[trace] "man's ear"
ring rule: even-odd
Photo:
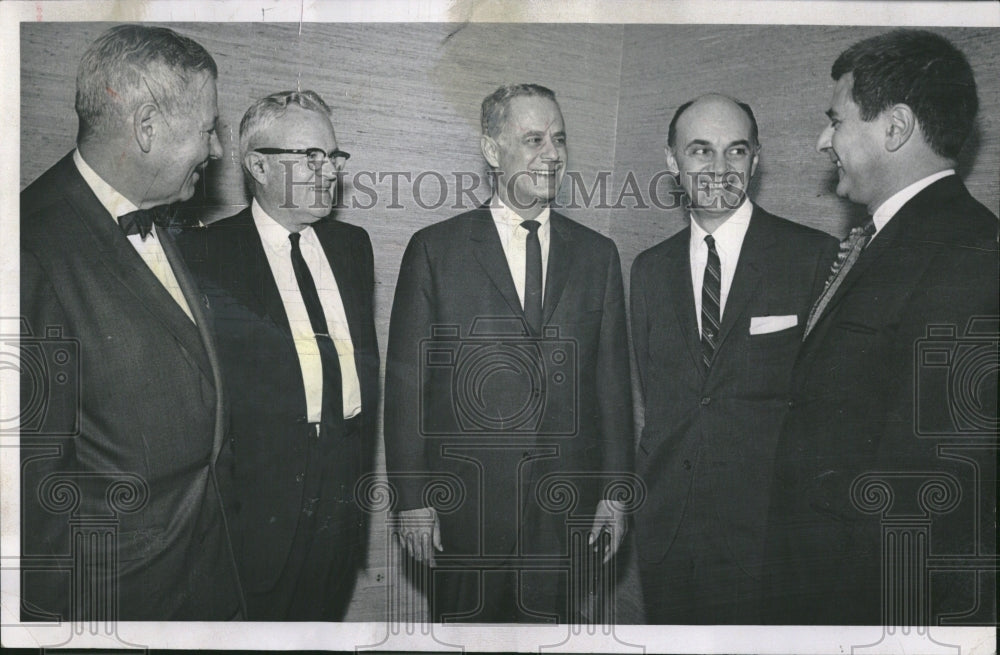
[[[248,151],[243,159],[243,165],[253,179],[260,184],[265,184],[267,176],[268,163],[266,158],[259,153],[252,151]]]
[[[482,135],[481,140],[481,150],[484,157],[491,167],[495,168],[499,167],[499,144],[491,137],[487,135]]]
[[[138,108],[134,113],[133,118],[134,136],[139,147],[144,153],[148,153],[157,134],[158,124],[160,116],[160,112],[156,105],[152,103],[145,103]]]
[[[917,121],[912,109],[908,105],[900,103],[886,110],[886,137],[885,141],[886,149],[891,152],[899,150],[911,137],[917,127]]]
[[[676,158],[672,149],[670,146],[665,146],[664,150],[666,161],[667,171],[675,176],[679,176],[679,167]]]
[[[760,152],[763,147],[758,144],[754,148],[752,156],[750,171],[750,177],[752,178],[755,174],[759,163],[760,157]],[[747,184],[749,184],[749,180],[747,180]]]

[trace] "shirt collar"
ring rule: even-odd
[[[493,201],[490,205],[491,216],[496,223],[501,223],[513,228],[518,226],[526,220],[504,204],[499,195],[494,195]],[[550,216],[550,208],[547,204],[540,214],[533,219],[539,222],[544,227],[548,221]]]
[[[113,219],[138,210],[137,206],[116,190],[95,172],[87,163],[77,149],[73,153],[73,160],[78,170],[101,204],[109,213]]]
[[[252,216],[259,235],[264,246],[274,251],[285,252],[290,248],[289,236],[291,232],[271,217],[259,204],[254,198],[251,205]],[[306,226],[300,233],[305,240],[312,231],[312,226]]]
[[[748,228],[754,207],[747,197],[737,210],[724,222],[712,234],[718,248],[733,253],[738,253]],[[690,221],[691,231],[691,245],[693,249],[701,246],[708,233],[692,217]]]
[[[879,206],[874,213],[873,220],[877,234],[902,207],[917,194],[935,181],[956,173],[955,169],[946,169],[923,178],[898,191]]]

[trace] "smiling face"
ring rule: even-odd
[[[706,96],[697,100],[681,114],[677,121],[675,143],[667,148],[667,163],[670,170],[678,175],[691,203],[691,215],[719,224],[732,215],[745,199],[747,187],[757,165],[756,145],[752,141],[752,124],[747,114],[731,99],[720,96]]]
[[[291,231],[298,231],[329,214],[333,206],[338,164],[326,158],[318,169],[311,168],[306,154],[289,153],[265,155],[251,151],[247,155],[245,164],[257,183],[254,195],[258,202],[269,215]],[[331,121],[325,114],[290,105],[284,114],[255,136],[253,147],[299,150],[318,148],[328,153],[336,149],[338,145]]]
[[[222,157],[222,149],[215,130],[218,117],[216,83],[212,76],[206,73],[195,77],[189,85],[189,103],[182,103],[178,110],[163,116],[164,137],[155,143],[157,160],[153,174],[153,179],[144,194],[142,206],[149,207],[187,200],[193,197],[198,182],[209,160]]]
[[[837,167],[838,173],[837,195],[867,206],[870,214],[885,200],[887,185],[883,183],[886,152],[884,146],[887,127],[884,123],[884,114],[868,122],[862,120],[859,107],[852,98],[853,74],[847,73],[836,82],[830,109],[826,110],[831,121],[820,135],[816,147],[819,152],[825,152]]]
[[[554,101],[540,96],[518,96],[510,101],[502,131],[496,139],[483,135],[482,140],[483,155],[497,174],[497,191],[503,203],[527,220],[534,218],[556,197],[565,169],[567,158],[566,134],[560,109]]]

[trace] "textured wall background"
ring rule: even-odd
[[[606,187],[603,205],[565,212],[617,241],[626,277],[635,255],[679,230],[687,219],[681,211],[650,207],[649,183],[663,169],[666,128],[676,106],[697,95],[713,90],[737,96],[754,106],[764,150],[752,194],[768,210],[841,236],[860,209],[834,196],[835,173],[827,157],[813,150],[833,89],[828,70],[837,54],[855,40],[880,32],[883,28],[683,25],[356,24],[178,23],[169,26],[199,41],[214,55],[219,66],[219,105],[225,158],[213,164],[188,209],[209,221],[235,213],[247,203],[237,158],[239,121],[250,102],[273,91],[298,87],[317,90],[333,108],[340,147],[351,152],[344,199],[339,218],[366,228],[375,247],[377,328],[384,355],[390,309],[401,255],[410,235],[419,228],[459,212],[455,173],[462,173],[465,186],[486,171],[479,150],[479,102],[502,82],[532,81],[551,87],[560,99],[568,131],[570,164],[584,188],[564,184],[561,203],[583,205],[583,192],[594,193],[603,174]],[[109,25],[100,23],[23,23],[21,29],[21,185],[22,189],[73,147],[77,128],[73,104],[76,64],[85,47]],[[940,29],[968,54],[979,82],[981,107],[977,132],[963,155],[960,170],[973,194],[996,214],[1000,208],[1000,59],[996,58],[1000,34],[995,29]],[[383,620],[387,556],[384,523],[375,522],[368,573],[359,585],[349,619]],[[627,563],[618,610],[620,621],[641,620],[633,570]],[[408,173],[412,182],[399,178],[397,202],[392,202],[391,172]],[[656,188],[661,203],[668,200],[671,185],[664,178]],[[489,197],[484,183],[472,190],[480,201]],[[447,183],[445,198],[439,202],[439,173]],[[418,205],[411,189],[423,173]]]

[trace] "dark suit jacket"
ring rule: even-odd
[[[998,306],[997,218],[970,196],[957,175],[933,183],[904,205],[863,252],[805,342],[794,367],[792,407],[781,431],[767,542],[771,620],[784,623],[876,624],[882,621],[880,600],[881,530],[894,528],[890,520],[908,517],[929,529],[929,554],[961,556],[995,554],[996,339]],[[977,609],[975,570],[934,573],[920,564],[916,571],[896,572],[893,585],[928,576],[933,611],[970,612],[963,620],[978,623],[995,621],[995,569],[979,578],[980,605]],[[916,601],[903,590],[910,623],[927,623],[933,615],[915,612]],[[970,317],[993,317],[992,327],[972,326],[979,334],[968,335]],[[969,417],[993,415],[992,429],[969,422]],[[968,358],[970,352],[986,353],[986,359]],[[977,409],[968,402],[976,396],[983,406]]]
[[[411,239],[402,260],[390,323],[385,406],[385,437],[388,476],[398,492],[397,510],[438,505],[445,555],[464,554],[560,553],[564,539],[566,514],[592,516],[609,475],[632,469],[630,382],[622,279],[617,248],[607,238],[552,211],[543,316],[546,335],[538,343],[526,338],[520,302],[489,209],[484,207],[419,230]],[[459,482],[454,499],[427,484],[443,471]],[[561,497],[560,477],[573,491]],[[527,374],[537,364],[536,375]]]
[[[248,592],[269,590],[275,583],[287,559],[301,512],[303,496],[302,474],[306,469],[306,403],[301,371],[286,314],[249,207],[237,215],[185,233],[179,243],[197,279],[214,308],[216,336],[231,410],[234,471],[232,495],[234,529],[238,563]],[[327,218],[313,225],[331,265],[347,316],[362,394],[362,425],[360,442],[336,444],[328,465],[350,463],[348,478],[339,480],[349,495],[360,476],[373,470],[378,392],[379,357],[374,325],[373,300],[374,282],[372,245],[364,229]],[[331,554],[354,552],[354,561],[363,566],[367,517],[352,503],[331,535]]]
[[[770,472],[778,431],[787,406],[791,367],[798,350],[812,299],[820,293],[837,249],[837,240],[826,234],[774,216],[755,205],[722,318],[718,346],[710,373],[703,368],[690,268],[690,227],[639,255],[632,266],[630,297],[633,345],[643,394],[645,422],[638,448],[637,469],[647,487],[647,498],[636,519],[636,544],[642,560],[657,562],[664,558],[684,517],[712,516],[722,543],[727,543],[732,555],[747,571],[759,573]],[[796,315],[797,326],[765,334],[750,335],[751,317]]]
[[[46,415],[29,419],[22,433],[22,572],[25,620],[33,613],[31,606],[66,616],[68,610],[94,618],[114,614],[105,607],[70,603],[71,574],[96,577],[95,584],[105,584],[104,574],[87,564],[73,565],[72,554],[82,548],[98,560],[111,555],[102,544],[70,541],[75,534],[114,531],[118,574],[111,582],[119,620],[223,620],[233,617],[241,602],[226,524],[215,476],[215,462],[223,442],[225,417],[216,353],[206,310],[168,233],[158,232],[198,326],[191,321],[149,269],[84,181],[68,155],[21,193],[21,311],[34,333],[29,350],[44,360],[38,379],[22,386],[25,409],[44,395]]]

